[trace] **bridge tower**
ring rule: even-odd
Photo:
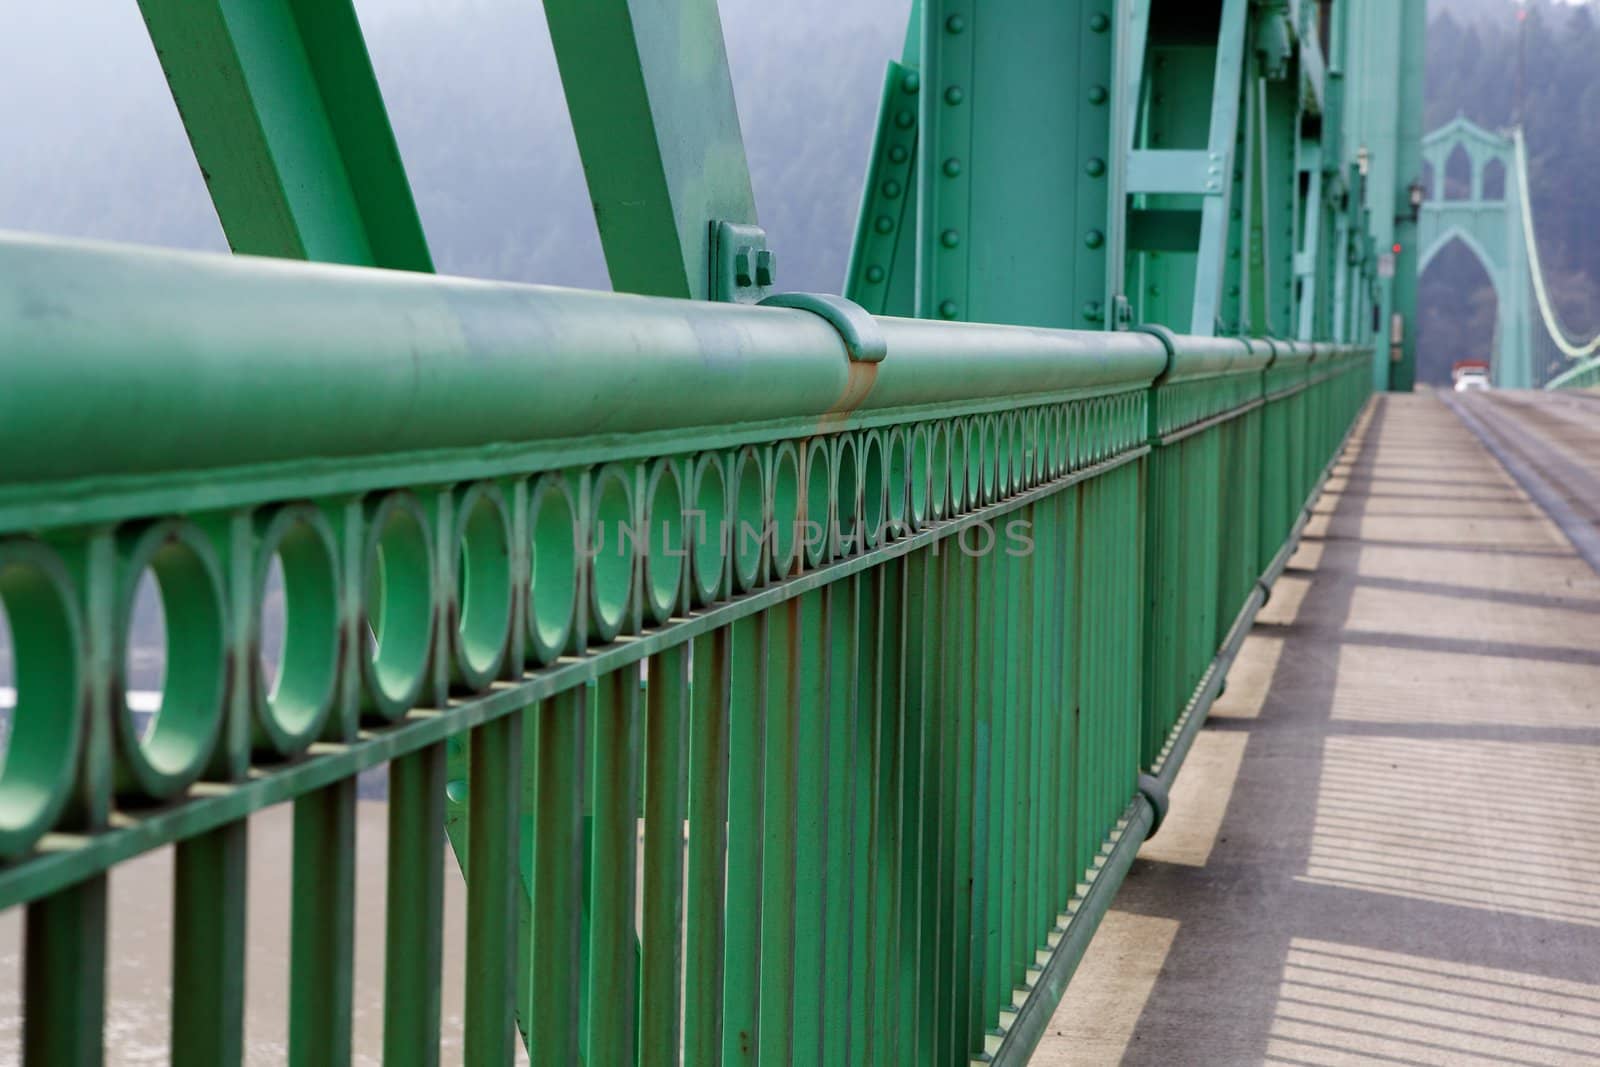
[[[1519,209],[1521,178],[1513,135],[1489,132],[1462,116],[1424,137],[1422,155],[1431,172],[1420,221],[1421,270],[1425,270],[1442,249],[1458,238],[1481,263],[1495,290],[1497,301],[1497,330],[1491,364],[1494,382],[1501,387],[1524,388],[1533,387],[1532,322],[1528,289],[1529,265],[1522,213]],[[1459,151],[1470,161],[1470,185],[1466,199],[1448,198],[1445,178],[1448,162]],[[1486,174],[1495,166],[1505,173],[1502,194],[1486,193]]]

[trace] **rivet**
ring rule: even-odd
[[[1091,17],[1089,25],[1091,30],[1096,33],[1104,33],[1109,29],[1110,23],[1109,17],[1103,13],[1097,13]]]
[[[949,177],[957,177],[962,171],[962,165],[958,158],[951,157],[945,161],[942,168],[945,175]]]
[[[941,243],[947,248],[954,248],[958,246],[960,242],[960,236],[957,230],[951,229],[945,229],[941,235]]]
[[[896,114],[895,122],[897,126],[902,129],[909,129],[915,122],[915,116],[913,112],[908,110],[904,110]]]
[[[939,307],[940,316],[946,319],[955,319],[959,310],[954,300],[944,300]]]
[[[899,164],[905,163],[908,158],[908,151],[904,146],[898,145],[894,145],[890,150],[888,154],[889,159],[892,163]]]
[[[920,85],[920,75],[915,71],[911,71],[906,74],[902,82],[902,88],[905,93],[910,94],[915,94],[919,91]]]
[[[1238,220],[1242,218],[1242,210],[1236,207],[1232,209],[1232,219]]]
[[[900,183],[892,179],[884,181],[881,187],[882,194],[885,198],[892,199],[899,197],[902,191]]]
[[[1090,102],[1095,105],[1103,105],[1108,100],[1108,90],[1103,85],[1095,85],[1090,90],[1088,96]]]
[[[445,790],[447,798],[454,803],[462,803],[466,800],[468,789],[466,780],[460,779],[453,779],[447,783]]]
[[[1159,285],[1153,284],[1149,286],[1149,294],[1154,297],[1160,296],[1161,291]]]
[[[889,234],[894,228],[894,222],[888,215],[881,215],[874,221],[875,229],[881,234]]]
[[[874,265],[869,267],[866,273],[867,280],[872,283],[881,283],[885,276],[884,269],[880,266]]]
[[[1100,248],[1104,242],[1104,235],[1099,229],[1090,229],[1085,235],[1084,239],[1087,246],[1092,249]]]
[[[953,14],[946,19],[945,26],[948,33],[955,34],[959,34],[963,32],[966,27],[966,22],[963,16],[957,14]]]
[[[960,87],[956,86],[951,86],[944,92],[944,98],[947,104],[954,106],[960,104],[964,98],[964,94]]]
[[[1241,291],[1240,286],[1236,285],[1229,286],[1229,297],[1238,297]]]
[[[1104,160],[1097,157],[1089,160],[1086,165],[1086,172],[1092,177],[1100,177],[1105,173],[1106,167]]]
[[[1091,300],[1086,302],[1083,308],[1083,315],[1086,320],[1091,321],[1100,321],[1103,317],[1103,310],[1101,302],[1097,300]]]

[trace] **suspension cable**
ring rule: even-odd
[[[1569,341],[1547,291],[1534,230],[1526,160],[1526,148],[1522,129],[1519,125],[1514,131],[1515,157],[1524,236],[1534,291],[1546,332],[1564,355],[1573,360],[1585,359],[1600,350],[1600,333],[1581,346]]]

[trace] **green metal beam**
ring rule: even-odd
[[[1106,325],[1113,67],[1113,21],[1102,0],[1012,0],[1002,5],[982,6],[971,0],[926,0],[922,32],[917,313],[923,317],[1094,329]]]
[[[613,288],[623,291],[703,300],[710,295],[711,224],[718,220],[753,225],[758,219],[715,0],[688,0],[671,4],[639,0],[545,0],[548,23]]]
[[[140,7],[228,241],[234,252],[421,271],[433,270],[427,244],[351,0],[139,0]]]
[[[1193,310],[1188,332],[1202,336],[1214,334],[1219,317],[1228,241],[1234,169],[1233,165],[1241,98],[1240,88],[1245,68],[1248,0],[1224,0],[1218,35],[1207,151],[1220,167],[1220,188],[1207,196],[1202,208],[1201,238],[1197,264]]]

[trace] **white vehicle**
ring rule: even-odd
[[[1473,368],[1464,370],[1457,375],[1454,386],[1455,392],[1463,392],[1481,390],[1488,390],[1491,386],[1487,371]]]

